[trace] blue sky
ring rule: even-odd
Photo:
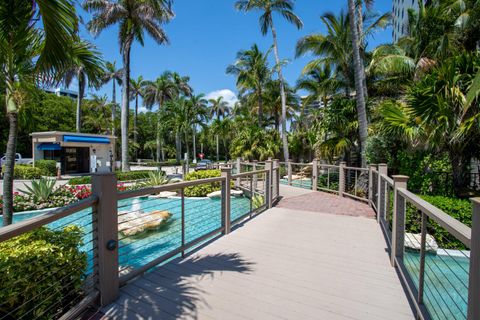
[[[137,43],[133,46],[131,67],[133,79],[140,75],[147,79],[154,79],[165,70],[175,71],[181,74],[190,76],[195,93],[210,93],[222,90],[228,94],[228,90],[236,92],[234,77],[225,73],[226,67],[234,61],[238,50],[248,48],[255,42],[265,51],[272,45],[271,35],[262,36],[259,29],[257,12],[247,14],[234,10],[234,1],[226,0],[176,0],[174,4],[175,18],[165,28],[170,40],[170,44],[160,46],[148,37],[143,48]],[[279,51],[282,59],[289,59],[289,63],[284,69],[284,75],[289,83],[294,84],[305,64],[311,57],[295,59],[294,54],[295,44],[299,38],[309,33],[326,31],[320,21],[320,15],[328,11],[336,13],[346,8],[346,0],[329,1],[313,0],[296,0],[295,11],[304,22],[304,29],[298,30],[277,16],[275,21],[279,39]],[[105,60],[111,61],[116,60],[118,65],[122,65],[116,27],[111,27],[94,39],[85,29],[81,35],[95,44],[102,53]],[[376,34],[369,42],[370,47],[391,41],[391,29],[389,28]],[[391,0],[376,1],[374,11],[382,13],[391,11]],[[99,89],[99,93],[111,95],[111,85]],[[89,20],[89,14],[79,9],[85,22]]]

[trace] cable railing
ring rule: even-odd
[[[376,181],[371,186],[372,193],[371,204],[377,214],[378,221],[384,233],[390,252],[391,264],[399,270],[400,278],[404,283],[419,319],[480,319],[480,306],[478,299],[480,292],[480,199],[473,199],[472,228],[468,227],[407,189],[408,176],[388,177],[386,165],[378,165],[378,169],[372,168],[372,180]]]
[[[4,286],[0,292],[0,319],[72,319],[78,317],[90,305],[106,306],[117,299],[120,286],[158,265],[187,254],[199,246],[230,232],[235,225],[245,222],[269,208],[279,197],[279,189],[278,162],[267,161],[256,171],[256,164],[248,165],[249,171],[232,174],[235,163],[220,168],[222,176],[198,180],[181,182],[120,192],[116,189],[116,179],[113,173],[96,174],[92,176],[92,196],[68,206],[35,216],[0,229],[0,283]],[[5,254],[14,254],[13,263],[5,263]],[[32,290],[31,282],[38,284]]]

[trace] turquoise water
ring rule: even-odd
[[[469,259],[460,253],[461,256],[456,256],[429,254],[426,255],[425,264],[425,275],[424,302],[433,319],[466,319],[468,295],[468,281]],[[418,289],[419,262],[420,256],[418,252],[405,252],[404,263],[413,281]]]
[[[312,181],[310,180],[292,180],[292,186],[306,189],[311,189],[312,187]],[[288,180],[286,179],[280,179],[280,184],[287,185],[288,185]]]
[[[167,225],[157,231],[146,233],[142,236],[128,237],[119,234],[119,261],[121,269],[129,267],[139,267],[152,260],[177,248],[181,245],[181,198],[175,198],[161,199],[136,198],[118,201],[118,208],[119,214],[126,212],[142,212],[147,213],[157,210],[165,210],[170,212],[172,216]],[[185,238],[186,244],[220,227],[221,223],[221,200],[205,198],[185,198]],[[52,229],[61,229],[68,225],[77,225],[84,230],[84,243],[80,250],[88,252],[89,273],[93,266],[92,218],[91,209],[86,209],[56,221],[46,226]],[[250,212],[250,199],[243,197],[236,198],[231,197],[231,217],[232,221]],[[14,214],[14,223],[29,219],[40,213]]]

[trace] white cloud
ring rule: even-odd
[[[145,113],[149,110],[144,106],[139,106],[138,111],[140,113]]]
[[[237,101],[238,101],[238,99],[235,93],[229,89],[220,89],[222,90],[218,90],[208,93],[205,97],[207,100],[212,99],[216,99],[221,96],[223,97],[224,101],[226,101],[232,108]]]

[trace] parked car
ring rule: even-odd
[[[196,167],[195,170],[197,171],[201,170],[205,170],[209,169],[209,168],[212,163],[212,161],[208,159],[203,159],[198,162]]]
[[[15,163],[18,164],[33,164],[33,159],[31,158],[23,158],[21,154],[20,153],[16,153],[15,158]],[[2,168],[6,161],[6,156],[2,156],[4,157],[0,158],[0,165]]]

